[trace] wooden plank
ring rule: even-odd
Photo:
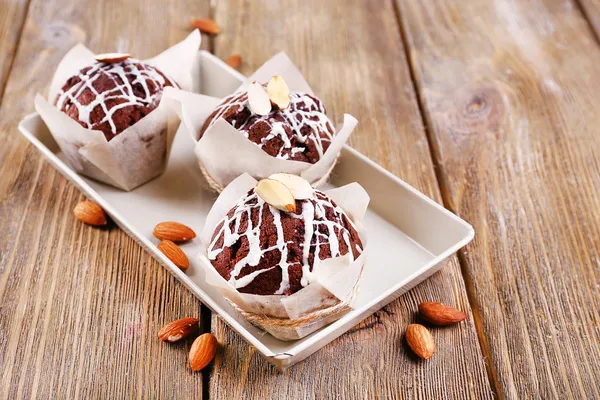
[[[115,397],[190,398],[202,396],[202,374],[192,374],[187,365],[187,345],[165,345],[157,340],[156,333],[160,326],[172,319],[199,314],[200,304],[190,293],[118,228],[94,229],[74,221],[70,211],[82,197],[75,188],[55,172],[17,132],[19,118],[33,110],[33,97],[37,91],[45,93],[55,67],[66,51],[79,41],[98,51],[126,50],[141,58],[150,56],[184,38],[190,32],[187,26],[190,16],[208,16],[209,1],[127,1],[107,0],[90,2],[83,6],[70,1],[54,1],[34,0],[31,4],[20,45],[6,89],[0,115],[0,229],[4,238],[0,243],[0,398],[68,398]]]
[[[13,61],[18,42],[20,38],[25,17],[28,7],[28,0],[18,0],[16,1],[5,1],[0,4],[0,38],[3,38],[0,42],[0,98],[1,100],[9,71]]]
[[[215,40],[216,54],[223,58],[238,52],[243,58],[243,73],[249,74],[276,52],[284,49],[298,65],[335,120],[339,121],[344,111],[353,114],[361,122],[350,142],[353,146],[435,199],[440,199],[427,141],[412,86],[392,2],[350,1],[341,6],[325,1],[306,1],[281,4],[274,2],[246,2],[241,0],[217,3],[216,18],[224,30]],[[212,330],[225,347],[216,359],[209,386],[211,398],[391,398],[395,397],[448,398],[492,398],[473,324],[468,323],[447,329],[433,330],[439,352],[428,362],[417,361],[402,342],[405,326],[415,319],[414,312],[418,303],[427,300],[439,300],[469,310],[458,262],[453,258],[443,271],[379,312],[311,357],[284,373],[278,373],[214,314]]]
[[[600,107],[597,96],[600,79],[597,73],[600,57],[598,44],[579,10],[569,2],[522,0],[460,2],[441,0],[434,7],[417,0],[399,0],[400,12],[410,48],[410,56],[425,111],[436,163],[442,177],[443,196],[449,207],[475,226],[476,238],[462,253],[466,280],[485,354],[489,361],[491,375],[500,398],[600,398],[600,270],[598,266],[600,247],[600,180],[600,159],[597,127],[600,122]]]
[[[600,0],[577,0],[583,14],[589,22],[596,35],[597,38],[600,39]]]

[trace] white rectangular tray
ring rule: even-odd
[[[122,191],[79,175],[69,167],[56,143],[38,114],[34,113],[25,117],[18,127],[21,133],[36,146],[52,165],[91,199],[100,204],[118,225],[139,243],[206,305],[252,345],[270,362],[282,370],[309,356],[440,269],[444,260],[470,241],[475,233],[470,225],[348,146],[344,147],[338,164],[334,170],[330,186],[338,186],[353,182],[361,184],[370,195],[371,201],[365,220],[369,241],[366,266],[356,303],[356,308],[337,321],[300,340],[289,342],[281,341],[263,332],[249,323],[225,301],[220,293],[204,284],[196,258],[199,246],[198,240],[182,245],[192,264],[185,274],[156,249],[158,241],[152,235],[153,228],[157,223],[168,220],[181,221],[199,232],[216,195],[208,190],[193,153],[193,140],[186,134],[177,134],[167,170],[162,176],[130,192]],[[244,77],[208,52],[200,51],[199,56],[202,87],[196,88],[204,94],[222,97],[236,89]]]

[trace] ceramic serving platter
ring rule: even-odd
[[[148,251],[198,298],[260,352],[267,360],[282,370],[309,356],[440,269],[446,259],[473,238],[474,232],[470,225],[350,147],[345,145],[328,187],[334,187],[353,182],[361,184],[370,195],[371,201],[365,220],[368,237],[367,260],[354,310],[303,339],[289,342],[279,340],[251,325],[213,288],[205,284],[197,259],[200,244],[195,241],[181,245],[191,262],[190,268],[184,273],[157,250],[158,240],[152,236],[153,227],[160,222],[168,220],[181,221],[199,232],[216,197],[209,189],[198,167],[193,151],[193,140],[186,134],[177,134],[166,172],[161,176],[130,192],[122,191],[79,175],[72,170],[38,114],[34,113],[25,117],[18,126],[21,133],[39,149],[52,165],[91,199],[101,205],[117,224]],[[231,93],[245,78],[208,52],[202,51],[198,53],[200,84],[196,89],[204,94],[221,97]]]

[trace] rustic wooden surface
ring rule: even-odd
[[[579,4],[583,15],[589,22],[592,28],[595,32],[597,38],[600,38],[600,0],[579,0]]]
[[[80,41],[99,51],[130,49],[137,57],[149,57],[188,35],[187,19],[190,14],[208,13],[208,2],[188,1],[163,1],[150,4],[143,0],[122,2],[118,0],[90,2],[84,7],[67,0],[61,1],[32,0],[1,106],[0,131],[0,228],[3,238],[0,245],[0,398],[134,398],[201,398],[203,391],[202,374],[193,374],[187,367],[187,344],[166,346],[156,340],[157,327],[181,315],[199,315],[200,303],[164,269],[120,229],[94,229],[77,223],[69,212],[83,196],[53,169],[17,132],[17,123],[22,116],[32,111],[32,100],[37,91],[46,91],[52,71],[68,49]]]
[[[489,361],[491,378],[500,396],[510,398],[600,398],[600,253],[600,179],[600,141],[598,137],[600,106],[598,99],[600,53],[598,44],[579,8],[570,2],[528,0],[495,2],[492,9],[487,2],[471,1],[469,7],[454,1],[439,1],[435,8],[417,0],[399,0],[400,14],[410,48],[410,57],[422,101],[436,165],[440,173],[443,198],[447,206],[475,226],[476,238],[460,255],[484,355]]]
[[[223,59],[232,53],[244,54],[243,73],[249,74],[282,48],[297,63],[335,121],[340,121],[344,112],[354,115],[360,122],[350,141],[351,145],[433,198],[441,199],[417,102],[405,56],[392,2],[346,1],[343,7],[327,1],[272,2],[268,4],[241,1],[217,2],[215,18],[228,28],[214,40],[215,53]],[[442,271],[303,362],[282,374],[277,372],[215,315],[212,329],[219,340],[225,344],[222,356],[216,361],[209,385],[210,398],[318,398],[389,398],[394,396],[435,398],[452,397],[489,398],[491,393],[473,325],[469,324],[432,332],[438,344],[438,354],[428,362],[418,362],[407,352],[402,340],[405,327],[413,319],[417,304],[428,299],[438,299],[465,309],[469,307],[458,263],[455,257]],[[352,21],[328,27],[328,21]],[[284,21],[291,29],[285,29],[276,21]]]
[[[3,38],[0,42],[0,99],[6,83],[6,79],[11,68],[15,53],[16,48],[20,38],[28,5],[27,0],[20,0],[3,3],[0,7],[0,38]]]
[[[327,2],[323,1],[212,1],[134,1],[100,0],[77,6],[68,1],[31,0],[0,3],[0,122],[0,386],[0,398],[50,397],[258,398],[600,398],[600,329],[599,210],[598,101],[600,49],[592,27],[598,24],[599,8],[597,0],[565,1],[438,1],[433,4],[416,0]],[[218,318],[202,308],[203,330],[211,330],[224,345],[213,365],[202,373],[191,374],[185,360],[189,344],[167,346],[155,340],[156,332],[168,320],[200,314],[200,303],[119,228],[95,229],[77,223],[69,212],[82,196],[17,133],[19,119],[31,110],[34,93],[46,90],[49,78],[64,53],[79,41],[99,51],[126,50],[143,59],[186,37],[189,17],[214,17],[223,27],[222,34],[203,43],[222,59],[236,52],[243,55],[242,73],[249,73],[280,49],[289,53],[337,121],[345,111],[360,119],[350,144],[474,225],[477,239],[447,263],[443,270],[286,373],[277,372]],[[417,303],[436,299],[473,313],[469,323],[434,331],[438,353],[428,362],[417,361],[407,350],[402,337],[405,326],[413,320]]]

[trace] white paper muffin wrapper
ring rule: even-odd
[[[179,119],[168,93],[173,92],[165,90],[160,103],[156,109],[108,142],[101,131],[86,129],[52,105],[63,84],[84,67],[91,65],[95,62],[95,54],[80,43],[69,51],[61,61],[53,78],[47,99],[38,93],[35,98],[35,106],[72,168],[78,173],[127,191],[131,190],[157,176],[165,170],[173,140],[179,124]],[[197,53],[200,46],[201,37],[198,31],[194,31],[184,40],[145,62],[154,66],[175,81],[185,90],[191,90],[195,85],[193,72],[197,67]]]
[[[224,187],[244,172],[258,179],[264,178],[275,173],[286,172],[302,176],[307,180],[314,183],[326,175],[357,123],[356,119],[348,114],[344,114],[343,125],[338,129],[329,147],[320,160],[314,164],[291,160],[284,160],[269,155],[248,139],[230,124],[221,118],[205,131],[199,141],[200,132],[206,120],[220,103],[222,99],[181,91],[173,95],[180,101],[177,110],[185,128],[197,144],[194,150],[199,162],[214,181]],[[269,60],[241,85],[236,92],[245,90],[248,84],[254,80],[265,83],[274,75],[280,75],[285,79],[291,91],[313,94],[312,90],[299,71],[283,51]]]
[[[343,209],[356,226],[363,245],[363,253],[352,263],[349,255],[323,260],[319,264],[319,269],[313,272],[314,278],[309,285],[289,296],[277,295],[258,295],[241,293],[214,269],[207,256],[207,250],[216,227],[220,221],[250,189],[256,186],[257,181],[248,174],[243,174],[228,185],[215,202],[206,219],[205,225],[200,235],[201,251],[198,256],[205,276],[206,283],[216,288],[229,300],[245,312],[280,318],[297,319],[311,312],[332,306],[349,298],[361,274],[367,249],[366,235],[362,223],[369,201],[369,196],[359,184],[354,183],[324,192]],[[348,304],[352,308],[352,301]]]

